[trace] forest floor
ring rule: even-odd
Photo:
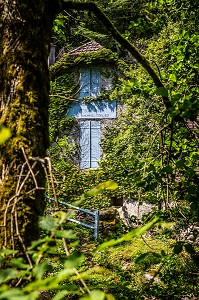
[[[199,299],[199,270],[198,257],[187,252],[185,247],[178,253],[174,253],[174,248],[177,241],[165,235],[161,234],[148,233],[144,236],[132,238],[132,240],[114,246],[99,250],[99,245],[103,242],[117,237],[116,232],[109,232],[108,237],[101,235],[97,243],[92,241],[93,237],[85,230],[80,230],[77,234],[79,237],[79,244],[78,249],[85,255],[85,259],[79,270],[88,285],[95,289],[101,289],[107,293],[112,294],[116,300],[162,300],[187,300],[189,299],[194,300]],[[196,246],[197,251],[199,250]]]

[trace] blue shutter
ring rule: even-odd
[[[100,158],[100,122],[98,121],[82,121],[79,123],[80,127],[80,167],[81,169],[90,168],[94,168],[98,167],[98,162]]]
[[[80,129],[80,167],[81,169],[90,168],[90,121],[82,121],[79,123]]]
[[[91,121],[82,121],[79,123],[80,129],[80,169],[90,168],[94,168],[98,167],[98,162],[100,158],[100,121]],[[99,69],[82,69],[80,79],[80,88],[79,99],[82,99],[84,97],[89,97],[99,95],[101,87],[101,75]],[[93,104],[91,103],[86,105],[89,106],[89,104],[93,110]]]
[[[98,167],[98,162],[100,158],[100,121],[91,121],[91,127],[90,125],[91,133],[91,160],[90,164],[91,168],[95,168]]]
[[[82,99],[84,97],[90,97],[91,95],[91,86],[90,82],[91,80],[91,76],[90,69],[82,69],[80,75],[80,88],[79,99]]]
[[[80,78],[80,88],[79,99],[81,99],[84,97],[88,97],[95,96],[100,94],[101,86],[101,77],[100,70],[96,68],[87,69],[85,68],[86,69],[81,69]]]
[[[95,96],[100,94],[101,88],[101,75],[99,69],[92,69],[91,72],[91,96]]]

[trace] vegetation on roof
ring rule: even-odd
[[[67,71],[73,70],[76,67],[85,66],[89,66],[95,64],[110,64],[114,65],[118,62],[118,58],[116,53],[113,52],[109,49],[101,48],[103,49],[101,49],[97,51],[93,51],[79,54],[77,57],[71,56],[67,53],[64,53],[63,57],[53,65],[50,68],[50,72],[51,78],[54,78],[62,74]]]

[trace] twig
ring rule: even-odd
[[[15,209],[15,220],[16,234],[22,246],[22,248],[26,257],[31,268],[33,268],[33,266],[32,262],[28,253],[25,245],[21,236],[19,232],[18,221],[17,212]]]
[[[56,193],[55,186],[52,173],[52,166],[51,161],[49,157],[47,157],[45,158],[48,164],[48,166],[50,177],[51,182],[52,186],[53,192],[54,197],[56,206],[57,208],[59,207],[59,203],[58,202]]]
[[[84,287],[89,294],[90,292],[90,291],[84,280],[82,279],[80,274],[79,273],[75,267],[74,269],[75,273]],[[67,256],[71,255],[70,254],[67,247],[66,240],[65,238],[62,238],[64,249]],[[85,293],[82,289],[80,290],[84,293]]]
[[[25,151],[23,147],[22,146],[22,151],[26,162],[28,166],[30,171],[33,178],[34,184],[35,182],[35,187],[37,188],[38,187],[37,182],[37,181],[34,174],[30,165],[27,157]]]
[[[149,248],[153,250],[158,250],[154,248],[149,245],[148,242],[147,243],[143,236],[142,234],[141,237],[144,242]]]

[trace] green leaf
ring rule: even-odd
[[[39,222],[39,225],[41,229],[45,230],[50,231],[54,230],[58,225],[57,220],[51,216],[45,216],[47,217],[43,217]]]
[[[6,142],[6,140],[8,140],[11,136],[11,132],[9,128],[2,127],[0,131],[0,145]]]
[[[193,245],[189,244],[185,244],[184,246],[186,251],[190,254],[194,254],[195,253],[195,249],[194,249]]]
[[[27,296],[28,296],[27,294],[25,299],[24,297],[24,293],[18,289],[17,288],[13,288],[13,289],[3,292],[0,296],[0,299],[5,300],[15,300],[28,299]]]
[[[34,241],[30,244],[32,245],[27,249],[30,251],[31,251],[38,246],[47,242],[49,243],[49,242],[53,241],[53,238],[46,236],[45,238],[37,240],[38,241]]]
[[[173,249],[175,254],[180,254],[182,252],[183,248],[182,243],[177,243],[174,245],[174,249]]]
[[[30,267],[30,265],[25,263],[24,262],[22,257],[14,259],[12,259],[10,263],[11,265],[12,266],[17,268],[26,270],[27,268],[27,271]]]
[[[28,296],[27,300],[38,300],[40,295],[40,292],[38,291],[33,291],[32,293],[28,294]],[[25,298],[23,299],[25,300]],[[22,300],[21,298],[20,300]]]
[[[65,269],[59,272],[54,276],[48,277],[43,279],[39,279],[28,284],[24,287],[24,290],[28,292],[33,292],[31,291],[37,290],[41,291],[43,290],[47,290],[56,289],[54,290],[60,289],[59,283],[66,279],[75,273],[75,269],[74,268],[72,269]]]
[[[49,264],[49,260],[45,260],[44,262],[40,263],[40,264],[35,266],[33,269],[33,275],[37,278],[41,279],[44,273],[52,268],[51,267]]]
[[[4,263],[5,259],[1,257],[0,258],[0,266]]]
[[[173,170],[171,166],[167,165],[168,166],[164,166],[161,170],[161,173],[165,173],[172,174]]]
[[[155,166],[152,164],[150,164],[148,168],[148,172],[149,171],[155,172],[156,170]]]
[[[18,275],[16,271],[15,270],[11,268],[6,268],[8,269],[4,269],[0,270],[0,284],[5,282],[11,279],[17,278],[17,274]]]
[[[109,180],[101,184],[101,188],[104,189],[114,190],[118,188],[118,184],[114,181],[113,180]]]
[[[68,214],[66,212],[62,211],[58,211],[54,213],[53,216],[54,218],[55,216],[58,220],[58,224],[60,225],[64,223],[62,222],[65,222],[68,217]]]
[[[110,294],[106,294],[106,300],[116,300],[114,296]]]
[[[96,195],[100,193],[105,189],[114,190],[118,188],[118,184],[112,180],[108,180],[108,181],[101,183],[89,191],[85,193],[85,196],[92,196]]]
[[[161,250],[161,256],[164,257],[167,255],[165,251],[163,250]]]
[[[81,264],[85,257],[84,256],[84,255],[77,251],[72,254],[73,255],[68,256],[64,263],[64,267],[67,268],[75,268],[79,266]]]
[[[159,259],[161,258],[161,254],[156,252],[149,251],[149,252],[144,253],[138,256],[135,260],[136,263],[139,263],[144,261],[145,259],[146,258],[152,255],[154,258],[158,258]]]
[[[0,294],[0,300],[34,300],[38,299],[38,298],[40,294],[38,291],[35,291],[30,294],[26,294],[20,290],[16,288],[12,288],[14,289],[11,289]]]
[[[80,300],[104,300],[105,298],[105,293],[101,291],[97,290],[92,290],[94,291],[91,291],[89,295],[85,296],[80,298]]]
[[[146,253],[144,253],[140,255],[136,258],[135,259],[135,263],[139,263],[143,261],[144,261],[144,259],[148,256],[148,252]]]
[[[177,223],[173,222],[165,222],[161,221],[163,222],[159,222],[158,221],[157,226],[161,226],[161,227],[169,229],[170,228],[172,227]]]
[[[75,239],[76,237],[76,236],[72,230],[57,230],[55,234],[56,238],[57,237],[69,239]]]
[[[164,97],[168,97],[168,91],[165,87],[161,87],[156,89],[156,94]]]
[[[181,169],[183,169],[185,166],[185,164],[183,160],[180,160],[176,161],[176,166]]]
[[[65,291],[62,291],[56,294],[52,299],[53,300],[57,300],[68,299],[63,297],[71,293],[72,292],[68,291],[64,290]]]
[[[0,254],[2,257],[6,257],[5,256],[14,254],[18,253],[18,250],[3,249],[0,250]]]
[[[170,80],[174,82],[178,82],[177,81],[175,74],[170,74],[169,79]]]

